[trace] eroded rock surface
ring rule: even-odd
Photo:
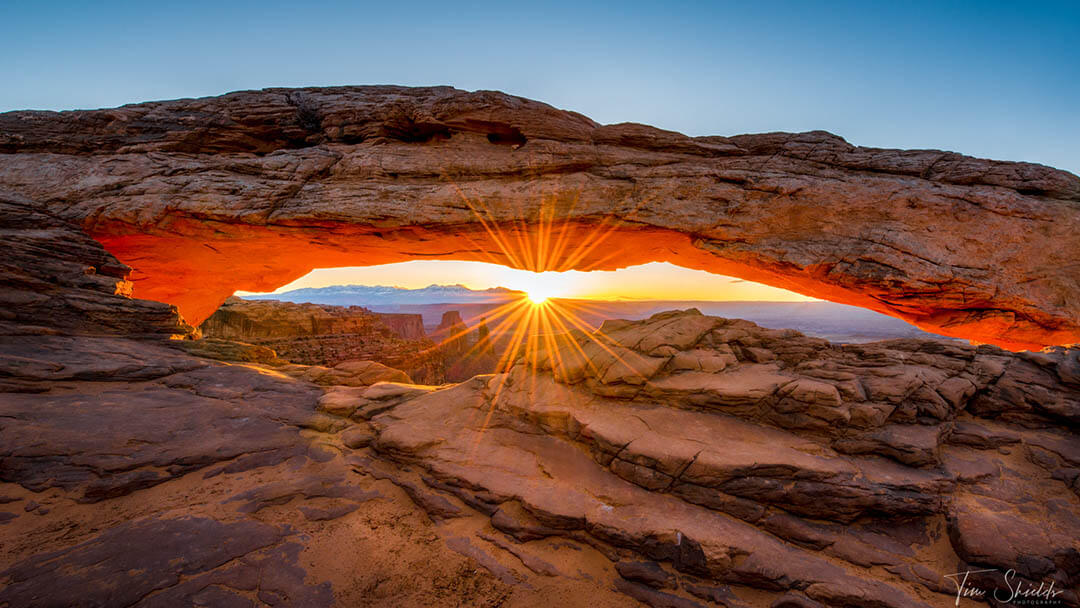
[[[149,336],[189,335],[194,331],[179,314],[176,307],[158,302],[132,298],[133,284],[129,279],[132,269],[119,261],[77,225],[53,216],[36,205],[0,192],[0,288],[0,334],[58,334]]]
[[[901,340],[843,346],[742,321],[708,317],[691,310],[605,324],[599,332],[558,334],[524,353],[509,371],[439,388],[363,376],[368,368],[327,375],[325,368],[253,360],[244,346],[217,347],[210,359],[191,355],[190,341],[155,342],[103,337],[19,335],[0,339],[0,473],[0,601],[12,606],[83,605],[444,605],[691,606],[910,607],[955,605],[955,587],[944,575],[967,570],[1011,571],[1024,585],[1053,584],[1059,605],[1080,606],[1080,446],[1074,433],[1080,392],[1074,349],[1018,355],[993,347],[929,340]],[[977,583],[988,589],[1004,583],[984,573]],[[232,352],[241,362],[220,361]]]
[[[763,329],[748,322],[705,317],[689,311],[661,314],[640,322],[608,322],[597,334],[557,338],[534,362],[525,358],[506,375],[481,376],[455,387],[422,395],[382,411],[358,410],[351,415],[373,426],[375,453],[423,467],[427,483],[492,516],[492,525],[521,541],[556,536],[578,537],[605,546],[614,560],[649,558],[664,565],[660,570],[620,564],[621,590],[653,606],[700,600],[703,579],[732,596],[720,605],[757,605],[754,590],[786,593],[827,606],[947,606],[955,589],[943,575],[973,569],[1014,570],[1027,585],[1054,582],[1064,605],[1076,605],[1080,573],[1080,502],[1076,487],[1076,417],[1080,385],[1057,374],[1077,356],[1072,350],[1041,358],[1016,356],[999,349],[928,340],[901,340],[841,347],[793,332]]]
[[[497,93],[378,87],[254,92],[93,112],[0,114],[0,299],[0,605],[537,606],[911,607],[956,605],[951,573],[982,570],[971,583],[992,590],[1007,571],[1029,588],[1052,585],[1059,605],[1080,606],[1080,352],[1066,346],[1015,354],[993,347],[923,339],[844,345],[687,311],[532,340],[509,371],[448,386],[420,386],[399,369],[356,359],[325,367],[287,363],[265,346],[197,336],[180,312],[199,322],[235,289],[266,290],[317,267],[431,258],[479,259],[535,268],[596,268],[664,259],[882,310],[936,331],[1016,348],[1076,341],[1077,178],[1042,166],[984,161],[944,153],[859,149],[823,132],[694,139],[637,125],[598,126],[584,117]],[[533,257],[499,245],[536,239],[545,224],[571,244]]]
[[[0,605],[14,607],[75,606],[384,606],[537,605],[542,599],[564,605],[615,608],[626,604],[622,594],[595,584],[614,570],[604,557],[588,546],[548,546],[523,552],[521,558],[481,537],[480,517],[466,514],[438,526],[414,505],[408,493],[385,477],[356,475],[345,458],[363,445],[363,427],[342,416],[358,409],[361,398],[352,394],[346,410],[336,409],[331,396],[342,391],[367,391],[373,403],[394,403],[435,389],[388,383],[327,388],[300,378],[300,365],[232,363],[192,356],[172,343],[100,337],[19,335],[0,338],[0,547]],[[566,570],[539,576],[525,567],[557,561]]]
[[[445,88],[338,87],[322,89],[275,89],[81,112],[11,112],[0,115],[0,190],[36,211],[81,226],[136,272],[137,296],[177,305],[189,321],[200,323],[237,289],[266,292],[316,268],[437,258],[489,261],[536,270],[601,269],[660,260],[748,279],[894,315],[935,333],[1020,349],[1080,342],[1080,272],[1080,177],[1035,164],[981,160],[941,151],[862,148],[824,132],[693,138],[636,124],[599,125],[583,116],[510,95]],[[542,247],[557,240],[562,233],[569,247]]]
[[[295,564],[301,546],[298,542],[282,543],[284,535],[279,529],[250,520],[228,524],[209,518],[178,517],[174,519],[150,519],[121,524],[86,542],[68,549],[38,556],[4,573],[9,583],[0,593],[0,602],[10,602],[14,605],[50,604],[57,587],[78,590],[78,596],[70,598],[73,604],[104,606],[174,606],[189,602],[199,605],[225,606],[250,605],[250,594],[272,606],[287,598],[291,605],[331,606],[330,584],[304,585],[304,570]]]
[[[271,300],[248,301],[232,297],[198,327],[205,338],[251,343],[272,349],[280,359],[299,364],[332,368],[354,365],[359,361],[376,363],[405,371],[411,379],[424,383],[439,383],[445,381],[448,353],[436,348],[437,344],[425,335],[421,315],[376,313],[362,307],[301,304]]]
[[[321,336],[323,340],[338,334],[352,334],[368,338],[383,338],[394,335],[404,340],[422,340],[426,337],[421,314],[376,313],[359,306],[340,306],[261,300],[250,301],[231,296],[216,312],[199,326],[205,337],[252,341],[269,341],[277,339],[290,339],[299,336]],[[370,348],[373,353],[381,354],[377,343]],[[380,350],[393,351],[388,345]]]

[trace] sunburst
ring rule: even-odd
[[[508,264],[534,273],[521,296],[484,313],[484,321],[488,325],[492,341],[509,333],[509,339],[497,362],[494,393],[477,437],[477,445],[488,427],[514,365],[523,365],[534,387],[542,363],[547,365],[556,381],[568,379],[569,357],[598,375],[598,371],[583,345],[592,342],[618,363],[633,371],[641,368],[628,358],[640,357],[597,328],[591,327],[580,315],[589,309],[586,304],[558,297],[564,295],[558,271],[567,269],[592,270],[609,262],[618,253],[615,247],[607,255],[598,253],[605,242],[619,227],[617,220],[608,219],[572,244],[573,227],[569,219],[556,223],[556,198],[543,201],[533,224],[536,230],[530,231],[524,219],[512,224],[501,224],[481,200],[472,200],[458,187],[459,194],[503,259],[498,259],[482,243],[473,242],[474,250],[494,264]],[[446,341],[462,338],[471,328],[446,337]],[[565,217],[569,218],[578,202],[575,196]],[[469,356],[482,345],[478,341],[463,356]],[[643,199],[632,212],[648,201]]]
[[[552,295],[546,290],[542,289],[531,288],[525,293],[532,304],[537,305],[542,304],[548,300]]]

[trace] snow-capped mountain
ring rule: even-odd
[[[254,300],[276,300],[299,303],[309,303],[348,306],[353,305],[366,306],[442,304],[495,303],[521,297],[523,292],[498,287],[481,290],[474,290],[458,284],[456,285],[432,285],[418,289],[385,286],[342,285],[313,288],[303,288],[276,294],[245,295],[243,299]]]

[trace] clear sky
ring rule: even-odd
[[[450,85],[465,89],[498,89],[578,111],[604,123],[635,121],[696,135],[826,129],[858,145],[952,150],[976,156],[1038,162],[1080,173],[1080,2],[993,1],[827,2],[634,2],[386,2],[230,2],[226,0],[174,2],[8,1],[0,4],[0,110],[96,108],[148,100],[211,95],[248,88],[350,84]]]

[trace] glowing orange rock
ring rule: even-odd
[[[469,93],[447,88],[343,87],[245,92],[213,98],[134,105],[112,110],[61,113],[17,112],[0,115],[0,187],[59,217],[78,222],[120,260],[133,267],[134,296],[176,304],[192,324],[201,321],[235,290],[270,290],[320,267],[370,265],[414,259],[483,260],[536,270],[607,269],[659,260],[747,279],[900,317],[930,331],[1019,350],[1080,341],[1080,177],[1040,165],[979,160],[951,153],[860,148],[824,132],[693,138],[640,125],[601,126],[580,115],[494,92]]]

